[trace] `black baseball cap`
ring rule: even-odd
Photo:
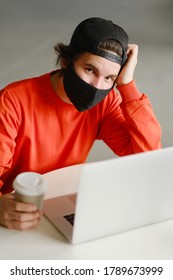
[[[117,63],[121,65],[125,63],[127,57],[126,54],[128,46],[128,36],[126,32],[125,32],[123,28],[113,23],[112,21],[97,17],[93,17],[84,20],[75,29],[70,42],[70,46],[74,49],[81,51],[87,51],[100,56]],[[111,39],[116,40],[122,45],[123,53],[122,57],[116,55],[109,52],[98,47],[100,43],[106,40]]]

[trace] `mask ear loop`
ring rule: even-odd
[[[117,86],[116,80],[113,85],[113,88],[116,88]]]

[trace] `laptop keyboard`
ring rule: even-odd
[[[70,215],[65,215],[64,218],[72,225],[74,225],[74,218],[75,214],[68,214]]]

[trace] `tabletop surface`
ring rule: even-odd
[[[14,260],[23,259],[48,259],[71,260],[88,260],[95,259],[99,260],[104,259],[113,260],[147,259],[145,260],[173,259],[173,219],[162,222],[117,234],[89,242],[77,245],[70,244],[60,232],[49,222],[45,216],[43,216],[39,224],[34,228],[24,231],[10,230],[0,226],[0,259],[3,260],[16,259]],[[57,188],[57,172],[58,174],[58,179],[61,181],[59,174],[62,171],[54,171],[43,175],[51,187],[46,195],[46,199],[59,194],[59,196],[68,192],[68,187],[63,185],[63,188]],[[72,167],[73,177],[77,169],[73,168]]]

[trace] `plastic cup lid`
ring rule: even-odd
[[[22,194],[27,195],[33,196],[42,194],[46,192],[48,186],[42,175],[38,173],[34,172],[25,172],[18,174],[13,183],[14,190]]]

